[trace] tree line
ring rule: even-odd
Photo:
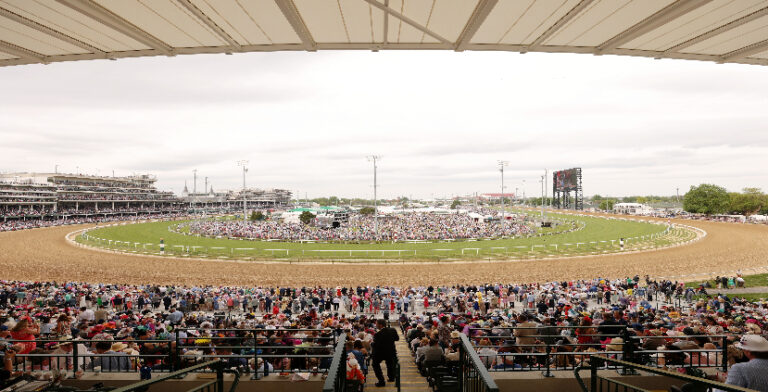
[[[712,184],[702,184],[698,186],[692,186],[690,190],[685,194],[683,201],[683,209],[688,212],[693,213],[698,213],[710,215],[719,214],[735,214],[748,216],[758,214],[768,214],[768,195],[762,192],[760,188],[745,188],[740,192],[729,192],[723,187]]]

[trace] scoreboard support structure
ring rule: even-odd
[[[553,172],[553,178],[552,182],[553,186],[553,207],[560,209],[564,209],[583,210],[583,198],[582,175],[582,168],[574,168],[566,170]],[[558,186],[558,176],[564,172],[571,172],[571,174],[575,176],[575,186],[571,187]]]

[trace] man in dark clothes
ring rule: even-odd
[[[377,380],[375,386],[380,387],[385,386],[385,383],[381,366],[381,361],[385,361],[387,370],[388,381],[392,382],[395,381],[395,366],[396,354],[395,341],[400,340],[397,332],[392,328],[386,326],[386,321],[380,318],[377,322],[378,331],[373,335],[372,352],[372,364]]]

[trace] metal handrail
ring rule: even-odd
[[[727,392],[755,392],[754,390],[738,386],[726,384],[719,382],[680,373],[662,369],[647,366],[599,355],[595,355],[591,358],[601,360],[606,363],[611,363],[622,367],[685,381],[712,388]],[[594,387],[587,389],[578,373],[586,368],[581,366],[574,369],[574,373],[584,392],[595,392],[596,378],[598,367],[597,363],[601,361],[590,361],[590,369],[592,373],[592,377],[591,382]],[[636,390],[642,390],[637,387],[629,386]],[[609,380],[614,383],[619,383],[615,380]]]
[[[171,379],[180,378],[185,375],[205,368],[211,367],[216,369],[217,373],[216,387],[215,390],[219,392],[223,392],[223,380],[224,364],[218,360],[213,360],[186,368],[178,371],[166,374],[156,378],[142,381],[137,383],[122,387],[113,390],[113,392],[130,392],[144,390],[149,386],[155,384]],[[235,372],[235,379],[232,385],[232,391],[237,386],[239,379],[239,372]]]
[[[461,366],[463,368],[468,366],[478,375],[480,380],[485,386],[485,392],[498,392],[499,388],[498,387],[483,363],[466,335],[462,333],[460,336],[461,343],[460,348],[463,354],[459,356],[463,362],[465,358],[469,358],[470,363],[462,363]],[[465,372],[461,370],[460,374],[461,376],[460,381],[463,385],[466,381],[464,377]]]
[[[344,358],[346,352],[345,347],[347,336],[346,334],[342,334],[339,338],[333,355],[333,359],[326,379],[323,387],[322,392],[344,391],[344,384],[346,380],[346,373],[343,369],[346,365]]]

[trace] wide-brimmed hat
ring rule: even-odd
[[[767,340],[761,336],[753,334],[749,334],[742,336],[739,342],[734,345],[743,350],[753,352],[768,352],[768,340]]]
[[[606,349],[609,351],[622,351],[624,342],[623,338],[619,337],[615,337],[610,340],[610,344],[606,345]]]
[[[118,342],[113,344],[112,345],[110,349],[113,351],[118,352],[128,348],[128,345],[122,342]]]
[[[460,333],[457,331],[452,331],[450,334],[451,339],[456,338],[456,339],[460,338]]]

